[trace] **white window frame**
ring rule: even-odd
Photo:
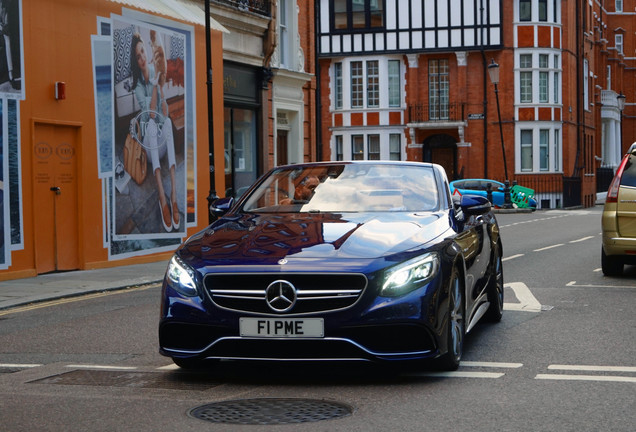
[[[331,149],[331,160],[335,161],[340,160],[354,160],[354,155],[358,156],[358,160],[368,160],[370,154],[378,154],[370,152],[369,142],[378,137],[379,141],[379,156],[380,160],[406,160],[405,148],[404,144],[405,140],[404,131],[398,127],[392,127],[390,128],[370,129],[354,128],[341,128],[334,132],[330,143]],[[339,154],[344,159],[338,159]],[[354,143],[357,142],[357,149]]]
[[[623,55],[624,53],[624,38],[622,34],[615,34],[615,47],[618,54]]]
[[[516,103],[522,105],[559,105],[561,98],[560,94],[561,88],[561,81],[562,71],[560,61],[560,52],[556,50],[534,49],[518,49],[515,56],[515,61],[516,65],[515,72],[515,93]],[[522,67],[521,58],[526,59],[531,58],[530,65],[526,64]],[[527,90],[522,93],[523,88]]]
[[[515,162],[516,172],[524,174],[534,173],[539,174],[545,174],[562,173],[563,169],[561,165],[562,157],[562,124],[559,122],[538,122],[521,122],[516,125],[515,130]],[[524,154],[524,148],[530,149],[530,164],[527,168],[522,166]],[[526,139],[531,136],[531,142],[522,142],[522,138]],[[542,157],[542,150],[546,157]]]
[[[376,110],[380,111],[404,107],[404,89],[405,81],[404,77],[405,69],[402,65],[403,60],[394,56],[372,57],[362,57],[342,58],[335,60],[332,64],[332,75],[331,92],[332,96],[331,105],[333,110],[345,111]],[[371,62],[378,62],[377,90],[378,104],[369,104],[370,80],[368,69]],[[352,65],[358,61],[361,66],[360,75],[355,77],[359,79],[359,105],[352,105],[353,93],[353,80]],[[390,74],[390,65],[395,66],[394,62],[398,62],[398,69]],[[338,75],[338,66],[341,70],[341,79]]]

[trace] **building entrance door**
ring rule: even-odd
[[[71,270],[79,268],[78,234],[78,204],[77,153],[79,146],[79,126],[36,122],[34,126],[33,165],[33,195],[36,271],[40,273],[62,270]]]

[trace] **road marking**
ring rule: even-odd
[[[66,365],[65,368],[82,369],[90,369],[105,370],[109,369],[116,370],[135,370],[139,369],[136,367],[114,366],[106,365],[78,364],[73,365]]]
[[[532,294],[527,286],[522,282],[505,283],[505,285],[512,289],[519,303],[504,303],[504,310],[532,312],[536,313],[541,312],[541,305]]]
[[[419,373],[409,374],[409,376],[427,377],[431,377],[435,378],[437,377],[452,378],[477,378],[496,379],[501,377],[505,375],[504,373],[480,372],[449,371],[451,372],[423,372]]]
[[[619,372],[636,373],[636,367],[622,366],[603,366],[581,365],[561,365],[557,364],[555,365],[549,365],[548,368],[550,370],[558,370],[581,371],[611,372]]]
[[[16,307],[0,311],[0,316],[35,310],[48,307],[71,303],[86,300],[94,299],[117,294],[126,293],[160,287],[161,283],[153,283],[145,285],[118,289],[88,294],[80,294],[69,297],[49,301],[45,301],[27,305],[26,306]]]
[[[524,254],[516,254],[502,259],[503,262],[510,260],[520,257],[524,256]]]
[[[588,240],[594,238],[593,236],[589,236],[576,240],[569,241],[569,243],[576,243]]]
[[[612,376],[581,375],[550,374],[537,374],[534,379],[549,380],[558,380],[581,381],[592,381],[615,382],[625,382],[636,383],[636,377]]]
[[[33,368],[42,366],[42,364],[20,364],[4,363],[0,363],[0,368]]]
[[[563,246],[565,244],[555,244],[557,245],[553,245],[537,249],[534,250],[534,252],[539,252],[555,248]]]
[[[161,367],[156,368],[159,370],[178,370],[181,368],[175,364],[171,364]]]
[[[572,287],[593,288],[608,288],[629,289],[636,289],[636,286],[630,285],[620,286],[622,285],[603,285],[583,284],[579,284],[578,285],[576,281],[571,281],[566,284],[567,287]]]
[[[504,368],[519,368],[523,366],[523,363],[514,363],[492,362],[466,361],[462,361],[461,364],[462,366],[471,367],[481,367]]]

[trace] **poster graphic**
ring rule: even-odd
[[[186,174],[187,154],[186,147],[187,125],[184,108],[186,100],[184,66],[186,59],[185,37],[182,33],[136,20],[112,15],[111,24],[113,62],[112,67],[113,150],[112,169],[114,176],[114,187],[112,193],[113,240],[132,240],[182,238],[185,232],[186,222]]]
[[[22,2],[19,0],[0,0],[0,97],[19,99],[24,99],[24,85],[22,77],[23,66],[22,43]]]

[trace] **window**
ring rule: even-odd
[[[532,103],[532,97],[532,55],[530,54],[521,54],[520,57],[520,84],[519,82],[520,90],[520,103]]]
[[[559,93],[560,85],[559,81],[560,77],[559,70],[560,70],[559,57],[560,56],[556,55],[554,57],[554,69],[553,82],[554,80],[553,87],[554,92],[553,99],[553,103],[558,104],[560,100]]]
[[[583,100],[583,105],[585,110],[589,110],[589,91],[588,87],[589,69],[589,64],[587,59],[584,59],[583,66],[583,93],[584,91]]]
[[[390,156],[390,160],[397,160],[397,161],[401,160],[401,134],[390,134],[389,139],[390,149],[389,147]]]
[[[528,122],[520,125],[517,151],[518,151],[517,169],[523,172],[545,173],[550,172],[559,172],[562,170],[561,163],[561,134],[560,123],[556,122]]]
[[[533,167],[533,163],[532,156],[533,151],[532,147],[533,131],[531,130],[521,130],[521,171],[532,171]]]
[[[539,66],[541,70],[539,72],[539,102],[544,103],[549,103],[549,70],[548,72],[549,64],[549,56],[545,54],[539,54]]]
[[[449,119],[449,64],[447,59],[431,59],[429,62],[429,118],[432,120]]]
[[[539,5],[538,3],[539,9],[539,21],[543,22],[547,21],[548,14],[547,7],[547,0],[539,0]]]
[[[333,28],[337,30],[345,30],[375,28],[380,28],[384,26],[384,12],[383,8],[384,0],[333,0]]]
[[[519,3],[519,21],[531,21],[532,15],[532,9],[531,0],[520,0]]]
[[[344,156],[343,151],[343,139],[342,135],[336,135],[335,138],[335,147],[336,159],[334,160],[341,161],[342,161]]]
[[[541,129],[539,132],[539,153],[540,171],[549,171],[549,130],[545,129]]]
[[[623,12],[623,1],[621,0],[615,0],[615,11],[618,12]]]
[[[289,66],[289,47],[288,39],[287,8],[286,0],[281,0],[280,3],[279,31],[280,47],[279,51],[280,53],[280,66]]]
[[[364,160],[364,146],[363,135],[352,135],[352,160]]]
[[[400,65],[400,60],[389,60],[388,64],[389,98],[389,107],[399,107],[401,104],[401,88]]]
[[[334,63],[334,104],[336,109],[341,109],[343,106],[343,93],[342,70],[342,63]]]
[[[363,71],[362,62],[360,61],[350,62],[351,68],[351,106],[358,108],[363,107],[364,99],[363,101],[364,96]]]
[[[334,29],[348,29],[347,6],[347,0],[334,0],[333,4],[334,12]]]
[[[623,54],[623,36],[622,34],[619,34],[615,35],[615,47],[617,51],[618,54]]]
[[[368,153],[367,160],[380,160],[380,136],[375,134],[371,135],[368,135]]]
[[[367,106],[372,108],[379,107],[379,68],[378,61],[376,60],[374,61],[367,61]]]
[[[555,172],[561,170],[560,161],[559,154],[560,156],[560,131],[555,129],[554,134],[554,140],[553,144],[554,146],[553,157],[554,165],[553,169]]]

